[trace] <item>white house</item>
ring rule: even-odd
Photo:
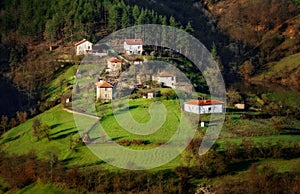
[[[95,83],[97,89],[96,92],[97,100],[103,100],[105,101],[112,100],[113,96],[113,86],[107,82],[102,80],[98,81],[100,82]]]
[[[152,92],[148,92],[147,94],[147,98],[150,99],[154,98],[154,93]]]
[[[155,79],[156,81],[164,86],[170,87],[172,88],[176,88],[176,76],[175,76],[172,74],[165,72],[160,72],[162,73],[157,74],[159,75],[153,76],[154,81]]]
[[[184,103],[184,111],[189,112],[191,112],[197,114],[203,114],[218,113],[222,113],[225,111],[224,106],[224,102],[216,100],[193,100]]]
[[[121,71],[121,66],[122,68],[121,64],[121,60],[118,59],[114,57],[110,57],[112,58],[107,59],[107,68],[114,72],[118,72]]]
[[[76,55],[84,55],[88,53],[88,52],[93,50],[92,49],[93,44],[85,39],[84,39],[80,41],[76,43],[75,42]]]
[[[124,44],[124,49],[127,54],[130,55],[134,54],[141,55],[143,50],[143,41],[140,39],[125,39]]]

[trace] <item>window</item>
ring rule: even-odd
[[[211,112],[211,107],[209,107],[208,110],[208,112]]]

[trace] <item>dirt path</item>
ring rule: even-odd
[[[95,119],[100,120],[100,117],[90,114],[80,112],[72,110],[67,108],[63,108],[63,110],[67,111],[67,112],[80,115],[87,116],[87,117]]]

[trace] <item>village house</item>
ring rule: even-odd
[[[220,113],[224,113],[225,111],[224,106],[224,102],[216,100],[190,100],[192,101],[185,102],[184,105],[184,111],[193,113],[198,114],[203,114]]]
[[[125,52],[129,55],[141,55],[143,50],[143,41],[140,39],[125,39],[124,44],[124,48]]]
[[[163,86],[166,87],[170,87],[174,89],[176,88],[176,76],[175,76],[172,74],[166,72],[162,72],[157,75],[153,76],[153,80],[155,80]]]
[[[147,98],[150,99],[154,98],[154,93],[152,92],[148,92],[147,94]]]
[[[80,41],[76,43],[75,42],[76,55],[85,55],[92,50],[92,48],[93,44],[85,39],[84,39]]]
[[[101,80],[95,84],[96,86],[96,96],[97,100],[102,100],[107,101],[112,100],[113,96],[113,86],[109,83],[103,80]]]
[[[120,72],[122,67],[121,60],[118,59],[114,57],[110,57],[112,58],[107,59],[107,69],[110,69],[110,71],[115,72]]]
[[[158,96],[162,96],[161,95],[160,91],[156,91],[152,89],[142,89],[138,91],[140,92],[138,93],[141,93],[143,98],[153,99],[154,98]]]

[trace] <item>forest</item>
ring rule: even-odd
[[[158,15],[155,11],[148,9],[142,9],[137,6],[128,6],[123,1],[117,0],[110,1],[106,0],[98,1],[94,0],[84,1],[80,0],[72,1],[61,1],[55,0],[48,2],[35,0],[31,1],[2,1],[2,11],[1,30],[4,44],[9,42],[12,44],[11,39],[17,38],[21,43],[33,43],[36,41],[44,41],[53,42],[60,40],[67,42],[69,41],[74,42],[84,37],[94,42],[100,37],[110,32],[123,28],[134,25],[151,23],[155,24],[172,25],[170,26],[183,27],[172,17],[168,18],[162,15]],[[102,29],[104,34],[101,34]]]

